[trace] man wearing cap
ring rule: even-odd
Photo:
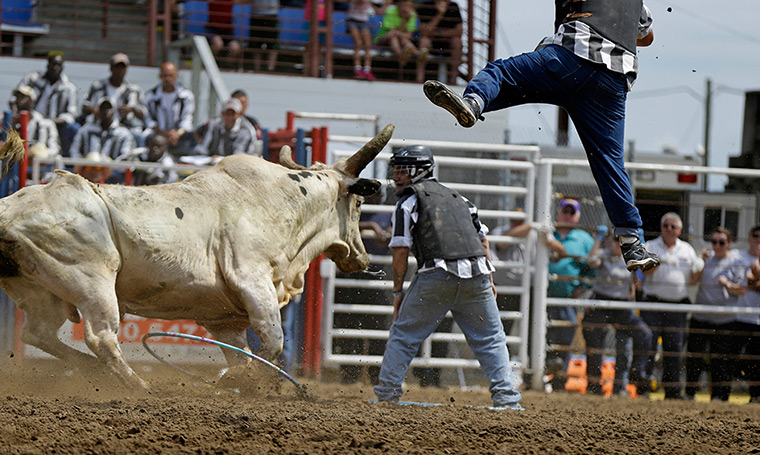
[[[60,151],[60,145],[58,133],[55,123],[45,117],[34,109],[34,104],[37,96],[34,90],[30,86],[23,85],[13,89],[13,95],[9,103],[10,108],[13,116],[12,121],[16,128],[19,129],[19,114],[23,111],[29,111],[29,119],[27,125],[27,139],[30,145],[29,147],[30,155],[48,157],[59,155]]]
[[[111,160],[131,155],[135,144],[132,134],[116,120],[114,106],[109,97],[102,97],[97,106],[97,113],[95,122],[85,124],[77,133],[71,147],[71,157],[75,158],[88,157],[94,152],[99,153],[101,157]],[[116,171],[112,173],[109,182],[119,182],[123,177],[123,172]]]
[[[51,53],[48,57],[47,68],[45,72],[37,71],[26,74],[17,86],[29,86],[34,90],[36,97],[34,108],[45,117],[53,121],[57,127],[63,155],[68,157],[68,151],[72,141],[79,127],[75,120],[78,115],[78,97],[77,88],[63,72],[63,56],[59,53]]]
[[[130,61],[127,55],[123,53],[116,53],[109,59],[110,76],[92,83],[83,102],[82,111],[83,116],[97,115],[98,111],[97,102],[104,97],[109,98],[115,109],[114,113],[116,118],[122,126],[132,129],[137,128],[142,132],[145,109],[141,102],[143,96],[141,88],[136,84],[128,82],[125,78]]]
[[[256,133],[252,126],[242,116],[242,103],[236,98],[230,98],[222,105],[221,116],[210,120],[204,136],[194,150],[197,155],[218,156],[227,156],[235,154],[255,154]]]
[[[176,66],[170,62],[165,62],[161,65],[159,76],[161,83],[146,92],[145,99],[145,105],[147,110],[145,119],[147,129],[144,135],[144,140],[155,134],[161,134],[168,140],[171,154],[177,157],[191,154],[195,143],[195,139],[192,132],[193,128],[193,118],[195,107],[194,93],[178,84],[178,74]]]
[[[549,263],[549,273],[557,278],[550,281],[547,292],[548,297],[577,298],[585,289],[580,281],[572,278],[593,274],[587,264],[586,260],[594,245],[593,237],[584,230],[576,228],[580,221],[581,211],[580,204],[576,199],[561,199],[556,218],[556,228],[553,237],[544,238],[554,257]],[[569,357],[569,349],[572,344],[578,320],[576,307],[549,307],[547,311],[550,321],[562,321],[559,326],[551,326],[547,331],[547,342],[557,348],[549,352],[546,363],[548,367],[565,371]],[[565,381],[565,376],[555,374],[551,384],[554,389],[563,389]]]

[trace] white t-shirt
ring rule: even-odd
[[[687,286],[691,277],[693,265],[700,261],[693,247],[678,238],[672,250],[667,247],[661,236],[645,244],[647,250],[659,256],[661,263],[651,275],[646,275],[643,287],[644,296],[654,297],[665,302],[678,302],[687,297]]]

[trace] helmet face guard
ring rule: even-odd
[[[411,178],[411,183],[416,183],[425,178],[431,177],[435,163],[433,155],[427,146],[413,145],[398,149],[391,158],[389,164],[391,169],[402,169],[406,170]]]

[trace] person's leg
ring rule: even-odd
[[[354,77],[363,78],[363,73],[361,65],[361,51],[363,43],[363,40],[359,31],[355,26],[349,26],[348,28],[350,36],[353,42],[354,48],[353,60],[354,70]]]
[[[602,394],[602,388],[600,383],[601,379],[601,373],[602,355],[607,325],[605,318],[605,310],[595,310],[593,309],[585,313],[582,324],[583,326],[583,334],[586,345],[586,358],[588,385],[587,392],[594,394]]]
[[[651,380],[651,378],[654,373],[655,357],[658,349],[658,340],[662,334],[662,313],[654,311],[640,311],[640,317],[649,328],[651,332],[651,337],[649,346],[647,346],[645,355],[646,359],[644,373],[646,380]],[[646,301],[652,301],[654,300],[648,299]]]
[[[555,391],[564,390],[564,386],[566,382],[566,373],[569,361],[570,351],[575,334],[576,327],[567,323],[577,324],[577,314],[574,307],[550,307],[548,310],[548,317],[551,322],[557,321],[560,325],[547,328],[547,342],[550,346],[551,350],[547,353],[546,364],[549,372],[553,374],[551,385]]]
[[[449,65],[449,78],[448,82],[455,85],[459,74],[459,67],[462,62],[462,42],[460,36],[454,36],[450,41],[449,58],[450,56]]]
[[[639,394],[647,392],[649,388],[648,379],[646,371],[647,367],[649,350],[652,349],[652,331],[642,318],[636,315],[633,310],[622,310],[618,321],[621,327],[617,329],[622,335],[630,337],[632,341],[632,354],[629,373],[629,381],[636,386]]]
[[[685,364],[686,375],[685,396],[693,398],[699,390],[699,380],[704,367],[703,355],[709,351],[707,351],[709,335],[707,331],[711,329],[710,324],[697,320],[691,318],[687,335],[687,354]]]
[[[666,399],[676,399],[681,398],[682,385],[681,378],[683,351],[685,341],[686,313],[667,313],[664,319],[666,330],[662,333],[663,347],[663,377],[662,381],[664,386]]]
[[[512,407],[520,408],[518,403],[522,397],[515,387],[514,374],[512,370],[505,335],[488,274],[469,279],[459,279],[459,285],[455,303],[451,309],[454,318],[464,334],[469,346],[481,365],[481,369],[489,381],[491,396],[495,406]]]
[[[731,391],[732,373],[731,362],[728,358],[741,350],[741,346],[737,344],[737,340],[733,335],[734,323],[723,324],[715,325],[715,334],[710,340],[710,347],[711,399],[723,401],[728,401]]]
[[[749,391],[752,402],[756,402],[760,401],[760,326],[753,324],[743,324],[746,335],[745,355],[750,356],[744,366],[747,370],[747,377],[750,382]]]
[[[451,306],[451,297],[456,295],[456,277],[442,270],[433,270],[416,276],[406,294],[401,305],[398,316],[392,324],[379,375],[379,384],[373,388],[380,401],[396,401],[403,395],[402,385],[408,368],[420,345],[439,324]]]

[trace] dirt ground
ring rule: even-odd
[[[164,367],[137,368],[154,390],[148,395],[130,395],[105,377],[85,377],[79,372],[66,371],[58,361],[26,361],[19,365],[11,362],[0,363],[0,454],[240,454],[358,454],[391,453],[499,454],[503,453],[714,454],[760,453],[760,405],[746,404],[651,401],[647,399],[600,398],[573,394],[524,392],[524,412],[492,411],[467,405],[489,405],[488,392],[410,386],[406,400],[447,404],[439,407],[402,406],[370,403],[373,393],[368,384],[345,385],[299,378],[308,388],[310,399],[299,399],[290,382],[240,394],[217,390]]]

